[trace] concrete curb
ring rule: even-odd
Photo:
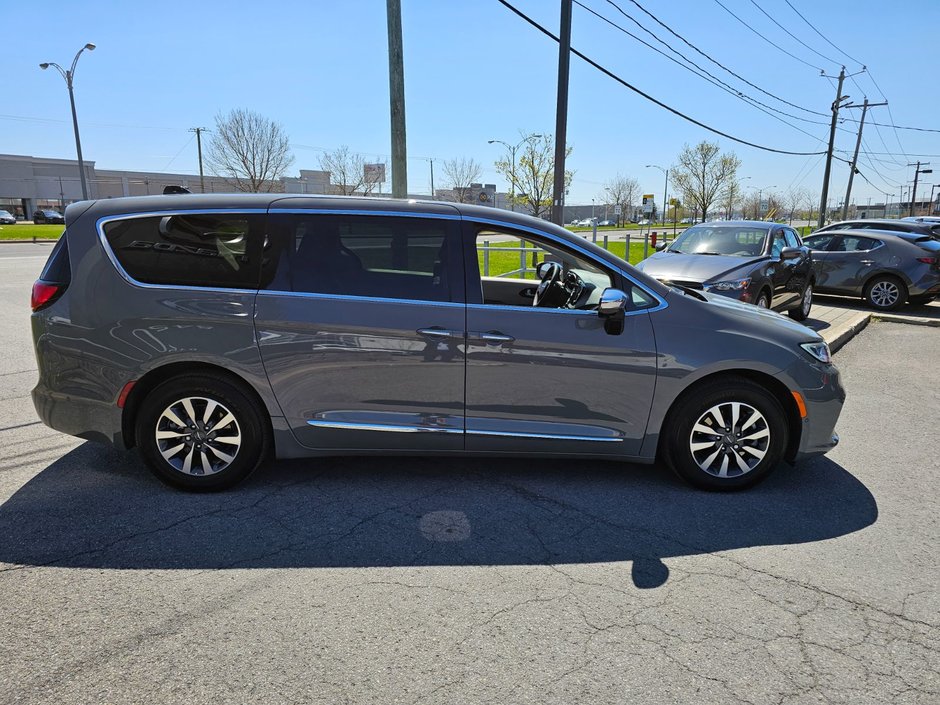
[[[871,315],[874,320],[895,323],[933,327],[940,327],[940,319],[917,317],[900,316],[895,314],[885,314],[880,313]]]
[[[837,351],[852,339],[868,325],[872,318],[871,314],[865,313],[855,320],[844,324],[832,329],[827,329],[821,333],[829,346],[832,353]]]
[[[0,239],[0,244],[5,244],[9,243],[16,244],[45,244],[58,242],[58,238],[54,239],[41,238],[28,239],[25,238],[21,239]]]

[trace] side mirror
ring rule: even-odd
[[[598,316],[603,319],[605,332],[611,335],[618,335],[622,333],[624,328],[625,309],[627,301],[627,295],[621,290],[613,288],[608,288],[602,294],[597,309]]]
[[[803,254],[801,249],[796,247],[784,247],[780,253],[780,260],[783,261],[801,258]]]
[[[537,265],[536,269],[536,273],[539,279],[544,279],[547,274],[552,263],[548,261],[542,261]]]
[[[664,241],[659,241],[655,246],[655,250],[659,252],[664,251],[668,245],[669,244]]]

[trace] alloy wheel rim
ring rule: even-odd
[[[769,425],[763,414],[753,406],[743,402],[731,401],[716,404],[703,413],[693,426],[689,439],[689,448],[693,459],[700,469],[708,474],[722,479],[738,477],[754,470],[765,457],[770,445],[771,437]]]
[[[216,400],[203,397],[185,397],[170,404],[158,418],[155,430],[155,438],[158,450],[163,458],[173,469],[186,475],[197,476],[213,475],[223,471],[235,461],[242,442],[241,430],[236,418],[226,406]]]
[[[769,308],[769,303],[768,299],[766,295],[761,295],[758,299],[756,305],[760,308]]]
[[[871,297],[874,304],[879,307],[889,307],[895,304],[900,296],[900,292],[897,285],[889,281],[880,281],[873,286],[871,292]]]
[[[804,294],[803,302],[802,306],[803,314],[808,316],[811,309],[813,292],[812,286],[808,286]]]

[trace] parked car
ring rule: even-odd
[[[711,222],[692,226],[679,235],[672,243],[658,245],[656,253],[637,265],[642,271],[662,281],[697,290],[703,290],[778,311],[785,311],[797,321],[806,320],[811,310],[815,278],[811,253],[791,227],[760,221],[735,221],[731,222]]]
[[[577,226],[586,227],[590,227],[594,224],[595,220],[594,218],[587,218],[581,220],[577,222]]]
[[[603,249],[547,221],[477,205],[315,196],[194,194],[84,201],[68,206],[65,229],[32,292],[32,329],[40,376],[32,397],[41,420],[57,430],[124,448],[135,446],[157,478],[188,490],[218,490],[246,477],[270,453],[282,458],[367,454],[452,454],[606,458],[648,464],[660,459],[693,485],[714,489],[737,489],[760,481],[783,459],[795,460],[825,453],[839,441],[833,430],[846,396],[821,336],[774,313],[704,292],[667,287]],[[539,280],[523,277],[525,270],[485,274],[478,248],[509,240],[528,244]]]
[[[599,228],[600,227],[609,227],[616,226],[617,222],[613,220],[603,220],[598,223]]]
[[[65,222],[63,215],[54,210],[40,209],[33,212],[33,223],[38,224],[64,224]]]
[[[0,210],[0,224],[9,225],[15,225],[17,222],[15,216],[6,210]]]
[[[940,224],[940,217],[934,216],[910,216],[908,217],[901,218],[901,221],[910,222],[916,222],[929,224],[931,225],[936,224]]]
[[[639,221],[638,220],[638,225],[642,226],[651,224],[651,221],[648,219],[643,219]]]
[[[818,292],[863,297],[871,307],[882,310],[896,310],[906,303],[921,304],[930,303],[940,292],[940,242],[925,234],[857,229],[820,231],[803,240],[813,251]]]
[[[816,233],[828,232],[838,230],[876,230],[892,232],[918,233],[940,239],[940,223],[919,222],[901,219],[861,219],[856,220],[833,223],[817,230]]]

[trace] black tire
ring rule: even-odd
[[[922,296],[910,297],[908,304],[915,306],[919,306],[928,304],[937,298],[937,295],[920,295]]]
[[[146,396],[137,415],[135,432],[138,449],[149,469],[163,482],[178,489],[199,492],[218,491],[232,487],[246,478],[268,454],[271,445],[270,420],[264,407],[241,385],[222,375],[199,373],[178,376],[161,383]],[[236,434],[239,444],[227,465],[209,446],[219,447],[225,454],[231,454],[230,440],[215,441],[215,436],[201,435],[199,447],[213,452],[200,451],[209,460],[209,473],[188,474],[170,462],[183,464],[188,454],[195,465],[199,460],[192,449],[199,441],[179,438],[184,450],[167,460],[161,452],[156,433],[190,433],[185,428],[168,421],[165,412],[185,399],[191,399],[199,429],[193,428],[191,433],[211,431],[213,420],[222,428],[224,416],[218,406],[208,428],[202,426],[202,417],[210,402],[218,404],[234,418],[219,434]],[[190,468],[192,472],[201,472],[206,466],[200,462],[201,468]],[[167,445],[176,443],[176,439],[162,442]],[[218,471],[210,466],[217,462]]]
[[[771,298],[769,294],[766,290],[762,290],[755,301],[755,305],[761,308],[769,309],[771,304]],[[761,305],[762,301],[765,305]]]
[[[865,285],[863,296],[870,307],[882,311],[892,311],[897,310],[903,306],[907,299],[908,293],[905,284],[898,278],[888,275],[879,275],[874,277]]]
[[[809,316],[812,306],[813,288],[813,284],[808,284],[804,291],[799,303],[797,307],[788,310],[788,315],[793,319],[797,321],[805,321]]]
[[[707,490],[730,491],[743,489],[754,485],[766,478],[780,463],[788,443],[789,429],[785,412],[776,397],[759,384],[743,378],[726,376],[702,384],[681,398],[670,412],[664,427],[660,443],[661,457],[677,475],[694,486]],[[761,433],[765,427],[770,438],[747,441],[755,451],[752,455],[729,445],[726,453],[721,450],[722,441],[714,441],[716,455],[712,472],[708,471],[698,463],[707,461],[711,455],[712,448],[693,451],[693,429],[712,408],[717,406],[725,409],[723,416],[734,401],[743,404],[759,412],[763,419],[749,426],[750,412],[745,414],[742,406],[737,427],[726,426],[745,439],[751,434]],[[759,453],[764,453],[748,471],[742,471],[736,461],[731,460],[737,452],[746,466]],[[722,461],[726,463],[727,477],[719,476]],[[695,438],[702,439],[702,434],[695,432]],[[714,424],[716,417],[709,417]],[[699,461],[694,455],[699,452]]]

